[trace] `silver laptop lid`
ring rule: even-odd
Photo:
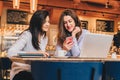
[[[83,44],[81,50],[80,57],[91,58],[106,58],[108,54],[112,43],[113,37],[113,35],[109,35],[101,34],[89,33],[91,34],[86,34],[84,38]]]

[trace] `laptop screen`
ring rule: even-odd
[[[113,37],[113,35],[109,35],[101,34],[89,33],[91,34],[86,34],[84,38],[83,44],[81,50],[80,57],[95,58],[106,58],[108,54],[112,43]]]

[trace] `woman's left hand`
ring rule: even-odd
[[[75,28],[72,32],[72,37],[76,37],[75,36],[79,31],[80,33],[80,28],[79,27],[75,27]]]

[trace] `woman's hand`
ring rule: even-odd
[[[72,37],[67,37],[65,41],[63,43],[63,49],[68,51],[72,48],[74,43]]]
[[[78,32],[80,32],[80,28],[79,27],[75,27],[75,28],[72,32],[72,37],[75,37]]]
[[[46,57],[50,56],[49,55],[49,53],[45,52],[42,54]]]
[[[50,54],[44,51],[39,50],[38,52],[44,55],[44,57],[48,57],[49,55]]]

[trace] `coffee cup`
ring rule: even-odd
[[[67,53],[67,51],[63,50],[59,50],[55,52],[55,56],[60,57],[64,57]]]

